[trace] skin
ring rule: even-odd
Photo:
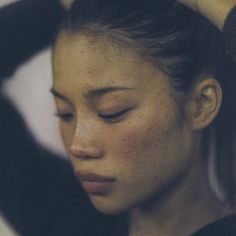
[[[183,119],[177,108],[176,99],[179,95],[173,88],[168,77],[151,64],[138,57],[135,53],[107,43],[106,39],[94,38],[84,35],[69,35],[62,33],[59,37],[54,49],[53,64],[54,72],[53,91],[60,120],[60,128],[64,144],[75,171],[84,171],[114,178],[115,182],[109,190],[101,194],[88,194],[91,201],[98,210],[107,214],[118,214],[124,212],[129,212],[129,235],[164,235],[169,236],[188,235],[205,224],[222,216],[222,208],[208,187],[206,164],[202,162],[200,145],[201,137],[201,130],[211,123],[218,112],[221,101],[221,89],[214,79],[205,79],[196,84],[195,88],[189,95],[185,110],[187,118]],[[121,117],[111,120],[103,116],[116,113],[128,109]],[[121,87],[127,89],[118,89],[104,93],[98,93],[99,88]]]
[[[232,8],[236,6],[236,0],[178,0],[176,1],[185,5],[193,10],[198,13],[205,17],[215,25],[218,29],[223,30],[224,24],[225,21],[228,15]]]
[[[65,9],[69,9],[70,7],[73,2],[73,0],[59,0],[59,1]]]

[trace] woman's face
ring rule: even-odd
[[[159,70],[130,51],[109,45],[106,40],[96,39],[81,35],[71,35],[61,34],[55,47],[53,62],[54,66],[54,74],[53,91],[60,120],[60,128],[64,144],[74,168],[75,172],[95,207],[102,212],[110,214],[120,213],[146,204],[153,199],[158,199],[164,190],[168,190],[173,182],[181,176],[190,168],[192,147],[192,136],[190,128],[179,113],[174,96],[174,92],[167,76]]]

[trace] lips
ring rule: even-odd
[[[76,176],[78,176],[82,186],[86,192],[94,194],[101,194],[106,192],[110,190],[115,181],[115,179],[111,177],[109,177],[98,175],[93,173],[76,171]]]

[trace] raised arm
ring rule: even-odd
[[[23,62],[30,58],[33,54],[47,46],[52,41],[56,28],[56,27],[64,12],[61,2],[57,0],[20,0],[13,4],[8,5],[0,9],[0,77],[1,79],[9,75]]]

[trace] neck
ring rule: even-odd
[[[153,201],[149,202],[141,207],[131,210],[129,217],[129,235],[132,236],[154,235],[177,236],[186,236],[191,234],[205,225],[224,216],[225,207],[219,202],[211,191],[208,185],[208,179],[205,173],[207,173],[202,164],[199,170],[194,163],[194,168],[191,168],[171,185],[170,189],[166,190],[161,196],[157,196]]]

